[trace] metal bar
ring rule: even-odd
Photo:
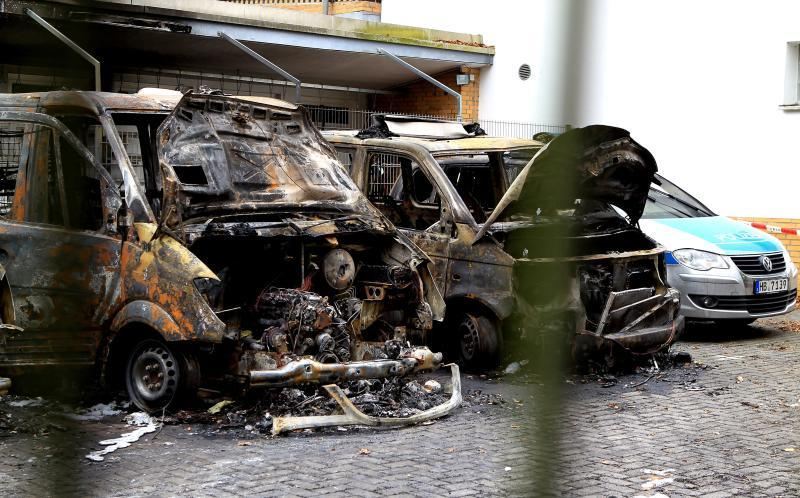
[[[300,429],[352,425],[397,427],[417,424],[441,417],[446,415],[459,406],[462,402],[461,383],[458,365],[451,364],[451,381],[452,393],[448,401],[442,404],[408,417],[375,417],[369,416],[358,410],[337,385],[328,385],[324,386],[329,395],[334,399],[344,413],[339,415],[280,417],[273,419],[272,435],[277,435],[284,432]]]
[[[378,48],[378,53],[388,57],[415,74],[441,89],[452,96],[457,99],[458,111],[457,118],[458,122],[462,121],[462,99],[460,93],[453,90],[446,85],[440,82],[424,72],[393,54],[383,49]]]
[[[101,67],[100,62],[53,26],[30,9],[24,9],[27,15],[61,41],[87,61],[93,65],[95,76],[95,91],[101,91]]]
[[[55,164],[58,193],[64,226],[71,227],[70,218],[70,212],[67,205],[65,184],[63,170],[63,166],[61,158],[61,153],[60,138],[56,130],[52,130],[51,139],[53,143]]]
[[[220,31],[218,35],[240,49],[244,52],[252,57],[262,64],[268,67],[282,76],[286,79],[294,83],[296,95],[295,98],[295,103],[299,103],[301,95],[301,81],[283,69],[256,52],[237,40],[231,37],[224,32]]]
[[[127,203],[130,208],[134,209],[134,212],[137,216],[143,214],[145,218],[151,222],[155,222],[156,218],[152,211],[144,193],[138,186],[139,184],[133,166],[127,153],[127,150],[118,133],[112,117],[108,113],[100,116],[100,120],[102,125],[97,131],[104,134],[112,153],[112,155],[117,161],[120,172],[123,177],[123,186]]]

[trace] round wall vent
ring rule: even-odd
[[[529,79],[531,75],[531,67],[527,64],[523,64],[519,67],[518,74],[520,79],[524,81],[525,80]]]

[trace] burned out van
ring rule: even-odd
[[[353,178],[368,198],[432,259],[435,279],[447,302],[447,321],[451,347],[464,363],[486,367],[497,363],[505,337],[521,335],[518,324],[531,322],[524,317],[535,311],[525,297],[538,296],[536,307],[545,301],[553,286],[532,276],[540,265],[568,265],[571,294],[577,296],[569,306],[577,319],[574,347],[609,353],[619,349],[632,354],[648,354],[668,346],[683,329],[683,318],[678,315],[679,293],[665,284],[664,250],[637,228],[656,167],[653,156],[624,130],[603,125],[571,130],[547,144],[538,141],[485,136],[478,125],[379,115],[374,126],[364,131],[323,131],[325,138],[333,144]],[[569,252],[552,253],[548,241],[555,225],[563,227],[566,240],[556,245],[567,248]]]
[[[0,330],[0,370],[10,375],[59,366],[94,366],[107,384],[124,385],[136,406],[151,411],[165,407],[181,394],[203,390],[222,391],[395,376],[438,366],[442,355],[409,344],[423,343],[434,322],[443,318],[445,306],[429,272],[429,259],[372,206],[347,175],[302,108],[278,100],[152,91],[134,95],[82,92],[0,95],[0,277],[2,323]]]

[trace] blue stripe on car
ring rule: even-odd
[[[679,263],[675,258],[670,250],[665,253],[665,263],[668,265],[678,265]]]
[[[716,245],[722,254],[745,254],[771,252],[777,252],[782,250],[780,244],[770,237],[755,229],[723,216],[716,216],[712,217],[690,218],[678,218],[658,219],[654,221],[689,234]]]

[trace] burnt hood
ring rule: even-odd
[[[516,215],[524,217],[533,217],[539,214],[582,209],[586,211],[592,205],[607,207],[613,205],[625,212],[630,223],[635,225],[643,213],[650,185],[657,170],[655,159],[649,151],[632,139],[629,132],[623,129],[604,125],[593,125],[582,128],[576,128],[558,136],[539,151],[518,175],[478,233],[476,240],[482,238],[494,222],[511,219]]]
[[[303,109],[292,104],[275,99],[187,93],[158,129],[157,152],[164,179],[164,208],[176,211],[181,219],[198,218],[278,209],[299,210],[328,210],[340,213],[372,213],[366,200],[338,161],[334,150],[328,145]]]

